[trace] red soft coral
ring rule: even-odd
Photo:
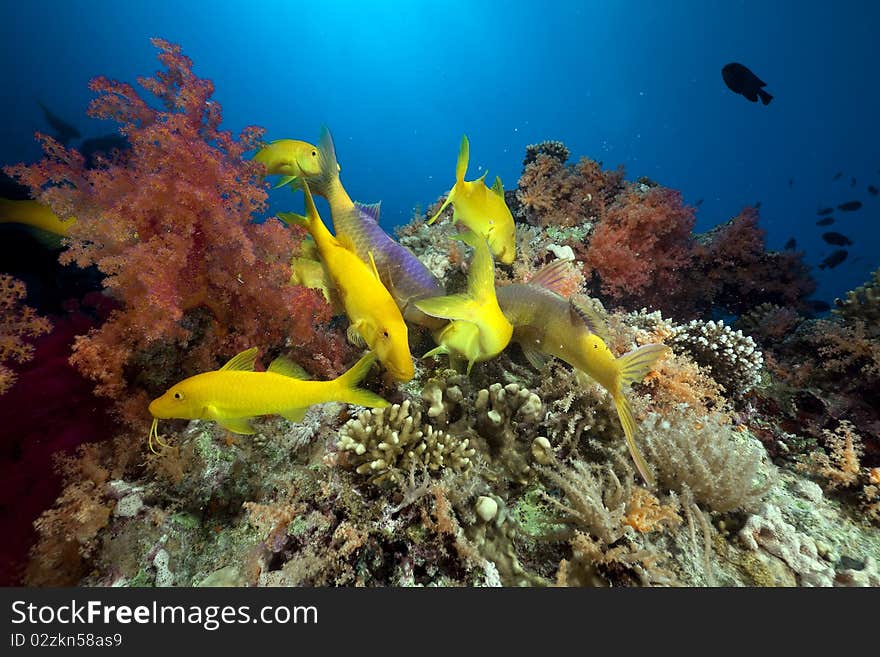
[[[690,263],[692,249],[690,236],[694,221],[693,209],[682,204],[680,193],[663,187],[653,187],[642,193],[639,187],[632,186],[620,195],[593,232],[588,245],[577,249],[587,271],[594,273],[602,292],[616,302],[632,306],[662,307],[663,303],[679,293],[682,283],[682,272]]]
[[[32,308],[20,304],[25,295],[25,287],[23,283],[9,275],[3,274],[0,277],[0,394],[6,392],[16,380],[16,373],[3,363],[14,361],[21,363],[28,361],[33,355],[34,347],[25,340],[28,338],[33,338],[50,331],[51,325],[47,319],[38,316]]]
[[[88,110],[91,117],[118,121],[132,148],[93,169],[86,169],[81,154],[41,135],[45,158],[35,165],[8,168],[60,217],[76,216],[62,260],[83,266],[96,265],[106,275],[105,287],[123,306],[99,329],[77,339],[72,362],[98,383],[97,392],[114,397],[128,420],[137,422],[146,412],[145,401],[173,376],[213,368],[219,360],[251,346],[283,346],[288,336],[301,351],[299,358],[324,373],[343,369],[338,356],[333,360],[321,359],[319,352],[330,353],[342,343],[323,329],[330,319],[330,308],[315,291],[289,285],[289,259],[295,237],[274,219],[257,226],[251,216],[265,208],[266,193],[260,164],[242,159],[244,153],[256,147],[262,131],[248,126],[237,139],[219,128],[222,108],[211,98],[213,84],[192,74],[192,62],[173,44],[153,39],[166,70],[138,82],[162,101],[165,110],[153,109],[132,86],[98,77],[89,85],[98,95]],[[157,365],[163,361],[135,357],[156,354],[157,343],[188,352],[177,368]]]

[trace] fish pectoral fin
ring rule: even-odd
[[[542,370],[547,364],[552,357],[535,348],[524,346],[522,346],[523,353],[529,363],[537,370]]]
[[[359,327],[361,326],[361,322],[357,322],[349,325],[346,331],[346,336],[349,342],[350,343],[359,348],[366,348],[366,341],[360,332]]]
[[[504,199],[504,191],[502,182],[500,176],[496,176],[496,178],[492,187],[492,191],[502,199]]]
[[[422,357],[423,359],[437,356],[450,353],[446,345],[441,344],[426,353]]]
[[[298,225],[308,229],[309,225],[309,221],[306,216],[291,212],[280,212],[275,214],[277,218],[287,225]]]
[[[220,368],[220,371],[254,371],[254,365],[258,351],[258,347],[253,347],[236,355]]]
[[[573,320],[582,322],[590,332],[598,336],[605,342],[609,342],[609,333],[604,320],[588,299],[581,299],[573,296],[569,298],[569,308],[570,314]]]
[[[415,302],[415,306],[425,314],[435,317],[454,320],[462,320],[475,322],[480,319],[479,313],[480,307],[470,295],[458,294],[422,299]]]
[[[308,410],[308,406],[304,408],[300,408],[288,409],[279,414],[283,417],[288,421],[297,423],[302,422]]]
[[[250,423],[250,418],[239,418],[219,417],[214,419],[221,426],[231,432],[239,434],[254,434],[257,432]]]
[[[375,276],[376,280],[381,282],[381,278],[379,274],[377,266],[372,251],[369,251],[368,254],[369,260],[371,267],[372,272]]]
[[[297,176],[290,175],[286,176],[282,176],[277,183],[272,189],[277,189],[286,185],[292,183],[297,180]]]

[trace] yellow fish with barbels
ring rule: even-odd
[[[329,231],[318,214],[308,183],[303,179],[302,186],[305,193],[306,216],[289,213],[278,213],[278,217],[284,221],[297,223],[307,228],[312,236],[323,263],[334,284],[350,322],[348,337],[351,342],[361,345],[366,344],[377,356],[382,364],[398,382],[409,381],[414,376],[414,367],[409,347],[407,326],[396,303],[381,281],[372,259],[370,266],[361,260],[349,243],[335,237]]]
[[[498,288],[497,295],[501,309],[514,328],[513,340],[520,344],[529,362],[539,369],[546,363],[546,355],[558,357],[579,371],[584,373],[604,387],[612,397],[623,428],[628,448],[639,473],[647,484],[654,485],[654,478],[635,440],[637,425],[624,390],[631,384],[642,380],[669,347],[661,344],[646,344],[617,358],[606,345],[604,323],[590,305],[557,293],[566,277],[565,269],[570,266],[570,261],[559,260],[543,268],[526,284],[513,284]]]
[[[267,175],[281,175],[276,188],[291,184],[295,187],[299,187],[301,180],[321,175],[321,167],[318,150],[316,146],[307,142],[291,139],[280,139],[271,142],[256,153],[253,159],[266,167]]]
[[[468,166],[469,156],[469,142],[467,136],[463,136],[456,166],[456,182],[446,199],[436,214],[428,221],[429,225],[434,223],[449,204],[454,204],[453,222],[460,222],[486,239],[495,258],[503,264],[510,264],[515,260],[516,242],[514,219],[504,199],[504,192],[500,177],[496,177],[493,187],[489,189],[485,184],[486,172],[478,179],[469,182],[464,179]]]
[[[158,419],[195,419],[215,421],[229,431],[240,434],[254,434],[255,430],[250,423],[253,418],[265,415],[280,415],[293,422],[301,422],[309,406],[334,401],[378,408],[388,406],[389,402],[373,392],[357,387],[368,373],[375,360],[374,354],[367,354],[346,372],[337,378],[329,381],[311,381],[300,366],[284,357],[275,358],[264,373],[253,371],[258,348],[254,347],[238,354],[218,370],[197,374],[178,383],[150,403],[149,411],[154,418],[149,432],[149,447],[155,452],[154,442],[165,446],[158,433]]]

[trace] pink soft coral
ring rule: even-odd
[[[256,146],[262,130],[248,126],[237,139],[219,128],[222,108],[211,98],[213,84],[192,74],[192,63],[176,46],[156,38],[152,40],[166,69],[138,83],[161,100],[165,110],[153,109],[131,85],[97,77],[90,86],[98,95],[89,108],[90,117],[116,120],[132,147],[111,161],[102,160],[98,168],[86,169],[81,154],[41,135],[45,156],[40,163],[8,169],[61,217],[76,216],[62,260],[83,266],[96,265],[106,275],[105,287],[123,306],[99,329],[77,339],[72,361],[98,384],[98,393],[116,398],[126,418],[135,422],[145,414],[147,393],[167,382],[168,368],[153,364],[157,372],[137,372],[137,377],[159,376],[157,381],[130,388],[132,356],[156,349],[156,342],[186,350],[185,373],[208,369],[224,358],[251,346],[283,346],[287,337],[302,352],[296,355],[314,370],[341,370],[340,356],[324,357],[320,354],[345,354],[338,337],[321,328],[330,320],[330,309],[317,292],[289,284],[289,258],[296,236],[274,219],[257,226],[251,216],[265,208],[266,190],[260,181],[261,165],[241,157]]]

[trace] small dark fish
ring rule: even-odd
[[[817,227],[818,226],[827,226],[833,224],[836,220],[832,217],[826,217],[816,222]]]
[[[703,204],[704,200],[705,199],[701,198],[694,203],[694,207],[699,207]]]
[[[794,183],[794,181],[791,177],[788,181],[788,185],[790,188],[793,187]]]
[[[94,138],[89,138],[82,141],[78,150],[82,154],[86,161],[86,168],[92,169],[96,166],[99,155],[109,159],[110,155],[114,150],[122,152],[129,149],[131,145],[128,139],[124,136],[114,133]]]
[[[767,85],[744,65],[737,63],[729,63],[722,68],[722,76],[727,87],[732,91],[743,96],[752,102],[756,102],[760,96],[762,103],[766,106],[774,97],[761,88]]]
[[[832,214],[834,212],[834,208],[827,207],[827,208],[820,209],[817,213],[818,216],[824,216]]]
[[[857,185],[857,181],[855,177],[852,177],[851,180],[851,187],[856,187]]]
[[[66,146],[73,138],[79,138],[81,135],[75,126],[68,123],[52,112],[45,104],[38,100],[37,101],[43,112],[47,122],[56,132],[54,138],[61,144]]]
[[[842,171],[838,171],[833,177],[832,180],[835,181],[839,180],[842,177],[843,173]]]
[[[819,269],[834,268],[846,260],[848,256],[848,251],[841,249],[833,252],[819,264]]]
[[[854,243],[846,236],[838,232],[827,232],[822,234],[823,240],[830,244],[838,246],[848,246]]]
[[[872,195],[876,196],[880,190],[878,190],[878,188],[873,185],[868,185],[867,187],[867,191]]]
[[[830,306],[827,302],[820,300],[807,300],[806,303],[809,310],[812,314],[817,314],[826,312],[830,310]]]
[[[786,242],[784,246],[784,250],[794,250],[796,247],[796,239],[793,237]]]
[[[859,201],[851,201],[840,204],[837,208],[842,211],[854,211],[859,209],[862,207],[862,203]]]
[[[755,203],[753,207],[756,209],[760,209],[762,203],[763,202],[759,201]]]

